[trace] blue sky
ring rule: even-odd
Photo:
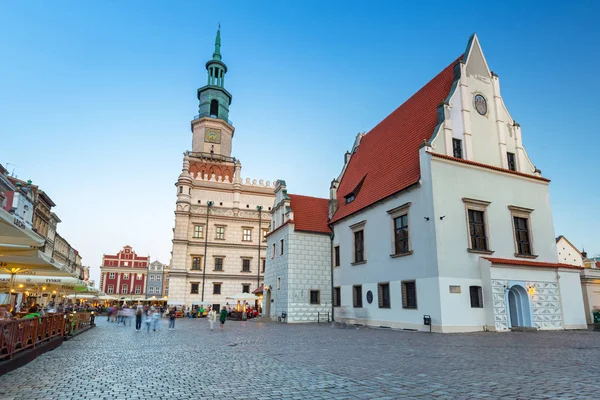
[[[175,198],[174,184],[181,169],[182,153],[191,147],[190,119],[197,113],[196,89],[206,82],[205,62],[211,57],[217,24],[221,22],[223,61],[229,66],[225,87],[234,95],[229,114],[236,128],[232,153],[243,162],[243,177],[267,180],[286,179],[290,192],[326,197],[331,179],[339,173],[344,155],[358,132],[369,130],[465,50],[469,36],[476,31],[491,69],[499,75],[503,97],[513,117],[522,125],[525,146],[533,162],[552,180],[551,195],[556,232],[592,253],[600,252],[599,171],[596,153],[600,145],[597,105],[600,31],[596,20],[600,7],[597,2],[528,2],[456,2],[343,1],[227,1],[112,1],[0,1],[0,161],[20,178],[34,180],[57,202],[56,212],[62,220],[58,230],[81,253],[97,279],[102,253],[116,253],[125,243],[161,262],[169,262]]]

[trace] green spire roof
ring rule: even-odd
[[[219,62],[222,58],[220,51],[221,44],[220,31],[220,25],[219,23],[219,28],[217,31],[215,42],[215,50],[213,54],[213,60],[219,60]]]

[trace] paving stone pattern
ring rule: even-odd
[[[477,333],[473,334],[434,334],[363,328],[342,328],[324,324],[296,325],[254,321],[242,322],[227,321],[225,332],[208,330],[208,320],[178,319],[175,331],[169,331],[165,319],[157,332],[137,332],[132,328],[117,327],[100,318],[98,327],[73,339],[22,368],[0,377],[0,399],[293,399],[412,399],[416,398],[467,399],[483,398],[524,399],[588,399],[600,397],[600,332]]]

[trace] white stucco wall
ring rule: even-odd
[[[334,246],[340,246],[340,266],[334,268],[334,286],[341,288],[341,309],[336,309],[336,319],[376,326],[428,330],[423,324],[423,315],[430,315],[434,329],[441,324],[440,303],[436,253],[434,248],[435,238],[430,181],[423,178],[421,186],[413,188],[343,220],[334,225]],[[413,253],[409,255],[395,258],[391,257],[393,249],[392,218],[387,211],[408,203],[412,203],[408,209],[409,221],[410,249]],[[364,241],[366,264],[352,265],[352,255],[353,232],[350,226],[365,220]],[[402,280],[415,280],[417,293],[417,309],[402,309],[401,284]],[[390,285],[391,308],[381,310],[378,305],[378,294],[377,285],[388,281]],[[363,304],[362,310],[353,308],[352,286],[362,284]],[[421,164],[422,176],[429,176],[429,164]],[[367,304],[366,295],[369,290],[373,292],[373,304]]]
[[[564,325],[565,329],[587,329],[586,317],[579,271],[571,269],[559,269],[558,272],[559,277],[558,281],[562,302]]]

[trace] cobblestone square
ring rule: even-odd
[[[600,333],[588,331],[520,333],[433,334],[361,328],[337,328],[327,324],[296,325],[254,321],[242,322],[228,321],[223,332],[208,330],[208,320],[178,319],[175,332],[167,330],[167,320],[163,319],[157,332],[136,332],[133,327],[118,327],[101,316],[97,327],[72,339],[53,351],[44,354],[26,366],[0,377],[0,399],[347,399],[394,399],[431,398],[462,399],[485,398],[526,399],[597,399],[600,392]]]

